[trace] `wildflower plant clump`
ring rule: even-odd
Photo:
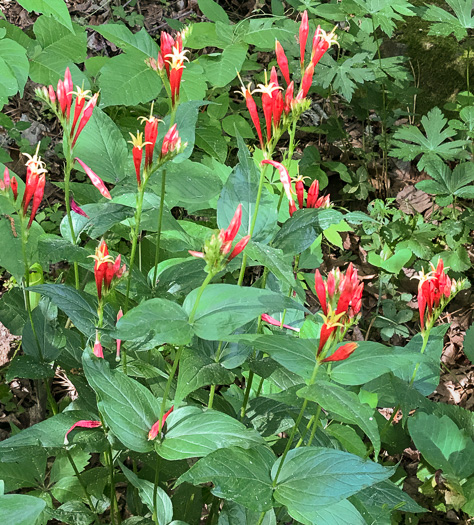
[[[473,418],[466,408],[431,398],[440,383],[440,361],[449,324],[466,306],[472,272],[469,256],[473,215],[472,113],[474,98],[469,90],[471,52],[467,52],[467,91],[448,107],[456,115],[448,122],[438,107],[419,121],[408,95],[418,97],[411,73],[400,57],[385,57],[379,45],[406,19],[420,15],[409,2],[374,10],[364,3],[331,2],[306,8],[300,3],[271,2],[271,11],[238,19],[213,0],[197,1],[194,24],[165,17],[172,27],[158,34],[134,27],[133,4],[113,8],[114,22],[85,28],[82,17],[72,20],[65,5],[34,6],[41,11],[28,36],[5,19],[0,21],[0,104],[23,90],[28,77],[35,85],[35,104],[55,141],[39,140],[28,148],[5,109],[0,122],[20,144],[19,162],[1,165],[0,192],[1,265],[4,289],[0,304],[0,321],[15,337],[15,350],[2,373],[6,382],[0,397],[9,425],[0,421],[0,515],[9,523],[91,523],[177,525],[352,525],[419,522],[425,513],[453,512],[460,521],[474,516]],[[393,189],[392,157],[418,162],[419,190],[431,203],[420,213],[420,197],[410,208]],[[451,3],[456,16],[432,6],[420,13],[439,38],[466,39],[468,27]],[[466,330],[463,360],[473,359],[473,330]],[[101,56],[91,56],[93,37],[101,44]],[[26,391],[35,402],[12,402]]]

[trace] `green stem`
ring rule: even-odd
[[[153,277],[153,289],[156,285],[157,275],[159,259],[160,251],[161,234],[162,226],[163,213],[165,192],[166,178],[166,169],[164,169],[162,175],[161,187],[160,204],[156,237],[155,261],[155,265]]]
[[[321,412],[321,406],[318,406],[316,414],[314,419],[313,426],[307,445],[307,446],[311,446],[313,440],[318,426],[319,424],[319,419]]]
[[[105,453],[108,458],[109,467],[110,487],[110,518],[113,525],[116,523],[116,517],[115,510],[118,509],[115,493],[115,488],[114,471],[112,451],[110,444]],[[118,511],[117,514],[118,517]]]
[[[280,460],[280,463],[273,482],[273,488],[275,488],[277,484],[280,473],[287,455],[290,449],[297,431],[300,423],[302,419],[307,405],[309,401],[307,398],[305,398],[299,414],[285,448]],[[309,387],[314,383],[319,369],[320,363],[316,362],[311,378],[308,384]]]
[[[166,404],[169,393],[173,379],[175,375],[179,362],[182,353],[183,347],[179,347],[177,351],[165,388],[163,395],[161,407],[160,412],[160,421],[162,421],[166,408]]]
[[[209,272],[206,278],[199,289],[197,294],[195,303],[189,317],[189,324],[193,323],[197,308],[202,295],[205,289],[215,275],[213,272]]]
[[[250,393],[253,381],[254,376],[254,372],[250,369],[246,387],[246,391],[245,389],[244,397],[241,410],[240,418],[241,422],[245,417],[246,409]]]
[[[77,241],[74,229],[73,224],[71,213],[70,198],[70,178],[72,169],[74,164],[74,160],[72,154],[72,150],[71,146],[70,139],[67,139],[67,145],[68,153],[66,157],[65,176],[64,180],[65,184],[65,200],[67,216],[69,226],[72,240],[74,245],[76,245]],[[80,287],[79,276],[79,270],[78,263],[74,261],[75,286],[78,291]],[[69,137],[69,133],[66,132],[68,137]]]
[[[252,218],[250,227],[249,232],[250,237],[252,237],[256,222],[264,183],[266,170],[268,165],[269,164],[265,164],[261,169],[261,171],[259,183],[256,200],[254,212]],[[243,253],[242,263],[238,280],[238,286],[242,286],[243,281],[246,268],[247,258],[246,250]]]
[[[264,380],[263,376],[260,380],[255,396],[258,398],[260,396],[264,381]]]
[[[152,518],[156,525],[160,525],[158,519],[157,496],[159,479],[160,465],[161,461],[161,457],[157,454],[157,457],[155,469],[155,475],[153,493],[153,505],[154,509],[153,512],[153,516]]]
[[[79,470],[78,470],[73,458],[68,449],[66,449],[66,453],[69,461],[75,473],[77,479],[83,490],[86,497],[88,503],[92,511],[95,512],[95,508],[93,504],[90,496],[87,490],[87,487],[84,481],[81,477]],[[95,518],[95,522],[97,522],[97,515]]]
[[[139,189],[137,201],[137,207],[135,215],[135,226],[132,232],[132,247],[130,259],[129,270],[127,281],[126,295],[124,309],[124,313],[127,313],[129,300],[131,281],[137,246],[140,228],[140,224],[143,204],[146,182],[145,176],[144,179],[145,179]]]
[[[216,385],[214,384],[212,385],[211,386],[210,393],[208,403],[208,408],[211,409],[213,405],[214,395],[215,395]],[[221,353],[222,353],[223,341],[220,341],[217,349],[216,354],[214,359],[216,363],[218,363],[220,359]]]

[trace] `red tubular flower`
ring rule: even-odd
[[[66,102],[66,117],[69,122],[72,101],[73,89],[73,84],[71,74],[68,66],[65,71],[65,75],[63,84],[65,92]]]
[[[114,262],[114,260],[109,254],[106,242],[103,239],[96,250],[94,255],[89,257],[95,258],[94,273],[99,301],[102,299],[102,289],[104,288],[107,293],[109,290],[114,277],[118,279],[122,276],[126,269],[125,264],[120,268],[121,256],[119,255]]]
[[[307,67],[304,72],[304,73],[301,85],[301,90],[302,96],[304,99],[307,95],[312,84],[312,82],[314,71],[314,64],[311,62]]]
[[[49,85],[48,90],[49,99],[54,106],[56,103],[56,94],[52,85]]]
[[[295,187],[299,208],[300,209],[302,209],[304,205],[305,188],[303,180],[303,177],[298,177],[295,181]]]
[[[137,135],[130,134],[132,140],[128,141],[133,145],[132,153],[134,165],[135,168],[138,187],[140,188],[141,184],[141,166],[143,154],[143,148],[152,143],[143,142],[143,133],[139,133],[137,130]]]
[[[293,97],[294,91],[294,82],[292,81],[288,86],[285,93],[284,104],[284,108],[285,116],[289,114],[292,108]]]
[[[272,123],[273,109],[275,98],[276,93],[275,92],[281,89],[278,85],[271,81],[267,85],[266,77],[265,73],[265,84],[259,84],[257,89],[253,91],[262,93],[262,106],[266,125],[267,135],[267,143],[271,142],[272,134]],[[274,75],[276,77],[276,70]]]
[[[172,54],[173,47],[175,44],[174,39],[166,32],[162,31],[160,39],[160,52],[158,56],[158,67],[160,67],[160,63],[164,65],[159,69],[163,69],[165,67],[168,78],[170,73],[170,65],[167,59],[168,55]]]
[[[153,155],[156,142],[158,134],[158,123],[161,121],[151,114],[149,118],[141,117],[138,119],[145,123],[144,138],[145,136],[145,169],[152,165],[153,159]]]
[[[277,60],[278,65],[287,85],[291,84],[290,83],[290,76],[289,71],[288,60],[281,44],[276,39],[275,45],[275,49]]]
[[[455,280],[448,277],[444,270],[444,263],[440,257],[436,267],[431,263],[431,270],[427,275],[423,271],[417,276],[420,280],[418,291],[418,304],[421,328],[422,332],[431,328],[451,298],[461,288]]]
[[[91,219],[90,218],[80,207],[74,200],[71,196],[70,202],[70,206],[72,211],[76,213],[89,219]]]
[[[96,338],[93,350],[93,353],[96,357],[104,359],[103,349],[97,334],[96,333]]]
[[[320,340],[317,355],[319,355],[323,348],[338,326],[342,326],[341,323],[336,323],[328,321],[328,323],[324,323],[321,329],[320,334]]]
[[[250,239],[250,235],[247,235],[237,242],[234,248],[229,256],[228,261],[230,261],[243,251],[248,243]]]
[[[354,342],[350,342],[340,347],[330,356],[322,360],[321,362],[332,362],[341,361],[347,359],[355,350],[358,346],[358,344]]]
[[[105,198],[111,199],[111,196],[103,181],[94,173],[92,169],[88,167],[88,166],[77,157],[75,158],[82,167],[87,175],[90,179],[93,184],[100,192]]]
[[[153,425],[148,434],[148,440],[152,440],[156,438],[163,427],[168,417],[174,409],[174,405],[164,414],[162,422],[158,419],[158,421]]]
[[[172,106],[175,106],[179,98],[180,85],[184,67],[184,61],[189,59],[185,56],[188,50],[183,50],[181,37],[179,33],[178,36],[171,51],[165,55],[165,62],[168,66],[167,71],[170,86]]]
[[[311,59],[314,66],[316,66],[319,61],[333,43],[337,43],[337,38],[335,34],[335,28],[329,33],[327,33],[321,29],[319,24],[313,38]]]
[[[315,274],[315,290],[323,312],[326,316],[328,314],[328,310],[326,294],[326,287],[321,275],[318,269],[316,269]],[[328,281],[329,283],[329,278]]]
[[[177,128],[177,124],[174,124],[167,132],[163,140],[161,152],[161,156],[162,158],[171,153],[179,149],[181,145],[181,139],[178,132]]]
[[[338,269],[330,271],[326,285],[317,269],[315,273],[315,288],[317,296],[324,314],[329,316],[329,310],[333,311],[337,315],[341,314],[346,314],[348,319],[352,319],[360,312],[361,304],[361,298],[364,286],[358,277],[358,273],[351,263],[348,268],[345,274]]]
[[[247,108],[249,112],[252,121],[257,132],[261,148],[264,149],[264,145],[263,140],[261,128],[260,121],[256,104],[253,98],[252,93],[250,90],[250,84],[248,84],[247,88],[242,87],[241,91],[245,99]]]
[[[10,181],[10,186],[12,190],[14,199],[14,201],[16,201],[18,196],[18,184],[17,180],[15,176],[13,176]]]
[[[273,120],[273,124],[275,128],[278,128],[280,124],[281,118],[284,108],[284,102],[283,97],[281,91],[278,91],[274,96],[274,100],[272,112]]]
[[[22,208],[23,216],[27,215],[27,208],[32,198],[36,195],[36,202],[38,207],[41,200],[40,198],[38,203],[39,194],[35,193],[40,179],[40,175],[45,174],[44,163],[38,155],[39,144],[36,153],[32,156],[28,154],[23,154],[29,159],[26,163],[27,170],[26,177],[25,189],[22,202]],[[44,182],[41,182],[42,186],[44,192]],[[15,180],[15,185],[17,189],[16,178]],[[42,197],[42,191],[41,193],[41,199]],[[36,214],[37,206],[35,212]]]
[[[90,92],[89,90],[82,90],[81,88],[77,88],[74,111],[73,122],[71,127],[70,136],[72,137],[74,134],[75,127],[80,116],[84,108],[86,98]]]
[[[205,259],[209,266],[213,268],[218,268],[219,271],[223,263],[228,262],[234,258],[243,251],[251,236],[247,235],[238,241],[232,251],[232,244],[236,237],[241,225],[242,209],[242,205],[239,204],[233,217],[229,225],[226,229],[221,229],[217,235],[214,234],[209,241],[206,241],[203,252],[189,251],[192,256]]]
[[[39,207],[43,198],[44,193],[45,181],[45,175],[44,173],[39,176],[33,197],[33,201],[32,206],[30,217],[27,227],[29,230]]]
[[[261,317],[262,321],[263,321],[271,325],[285,328],[293,331],[298,332],[300,331],[299,328],[296,328],[289,325],[283,324],[282,326],[281,324],[278,320],[272,317],[267,314],[262,314]]]
[[[66,92],[63,81],[62,80],[58,80],[57,88],[56,92],[59,105],[62,115],[65,116],[67,107],[67,99]]]
[[[120,356],[121,342],[123,342],[119,339],[117,339],[116,342],[116,360],[117,362],[120,361]],[[117,322],[123,317],[123,312],[121,308],[120,308],[116,318]]]
[[[73,148],[80,134],[92,115],[94,109],[97,103],[98,97],[98,93],[96,93],[88,102],[83,111],[82,116],[79,121],[76,132],[72,143]]]
[[[71,431],[78,427],[90,429],[97,428],[101,426],[103,424],[99,421],[89,420],[80,420],[71,426],[67,432],[66,431],[65,437],[64,444],[68,444],[68,436]]]
[[[304,58],[307,40],[309,32],[309,26],[307,10],[303,12],[301,23],[299,30],[299,35],[300,57],[300,61],[302,70],[304,66]]]
[[[10,186],[10,178],[9,171],[7,167],[5,167],[4,171],[3,180],[4,184],[4,188],[7,190]]]

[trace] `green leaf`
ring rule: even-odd
[[[216,2],[213,0],[198,0],[198,5],[205,17],[214,22],[220,22],[226,24],[230,24],[228,16],[224,9]]]
[[[89,26],[89,28],[94,30],[101,34],[102,36],[120,48],[127,53],[135,53],[135,56],[141,54],[141,59],[144,60],[149,57],[156,57],[159,49],[156,43],[146,30],[142,29],[136,33],[132,33],[125,24],[109,24],[111,23],[98,26]]]
[[[415,513],[426,512],[424,508],[419,505],[407,494],[403,490],[390,480],[386,480],[361,491],[357,494],[357,498],[364,502],[366,504],[372,506],[381,506],[388,505],[390,509],[396,509],[405,512]]]
[[[21,355],[14,358],[11,362],[5,377],[6,381],[9,382],[16,378],[41,379],[54,377],[55,373],[51,366],[45,363],[38,362],[38,359],[27,355]]]
[[[236,78],[237,74],[241,69],[246,57],[248,46],[241,43],[236,43],[226,47],[225,47],[222,53],[217,59],[207,56],[207,60],[202,62],[205,69],[205,76],[207,81],[216,87],[224,87]]]
[[[254,428],[264,437],[275,436],[290,429],[294,426],[294,420],[291,414],[293,408],[284,403],[262,396],[260,396],[249,401],[246,416]]]
[[[184,297],[194,289],[202,284],[207,275],[204,269],[205,263],[193,257],[191,258],[174,258],[163,261],[158,265],[157,277],[156,294],[161,297],[165,297],[172,296],[176,298]],[[154,276],[154,266],[148,274],[148,281],[152,283]]]
[[[474,363],[474,324],[466,331],[463,343],[463,351],[466,356],[471,362],[472,363]]]
[[[108,363],[103,359],[99,359],[85,351],[83,355],[83,366],[86,377],[90,385],[96,393],[99,399],[98,407],[105,422],[115,436],[128,448],[137,452],[150,452],[153,448],[153,443],[148,440],[148,433],[153,425],[160,418],[160,402],[146,387],[118,370],[111,370]]]
[[[222,134],[219,122],[218,126],[212,124],[206,125],[199,125],[196,129],[196,145],[210,156],[215,158],[221,162],[225,162],[227,155],[227,143]]]
[[[0,477],[4,482],[4,490],[8,492],[22,488],[31,487],[39,487],[44,483],[48,454],[44,449],[34,450],[34,447],[23,447],[18,449],[14,448],[2,451],[2,460],[0,463]]]
[[[87,502],[87,497],[79,480],[73,472],[68,476],[62,476],[55,484],[51,491],[55,499],[62,503],[73,501],[78,501]],[[109,477],[109,470],[104,467],[97,467],[81,472],[81,481],[86,485],[88,494],[99,500],[102,496]]]
[[[52,15],[55,19],[72,32],[73,28],[67,5],[61,0],[19,0],[18,3],[29,12],[34,11],[46,15]]]
[[[374,417],[374,410],[365,404],[361,403],[357,395],[353,392],[347,390],[333,383],[325,381],[317,381],[316,383],[297,392],[298,396],[316,402],[335,419],[342,422],[356,425],[363,430],[373,444],[375,456],[378,456],[380,449],[380,437],[377,423]]]
[[[80,420],[86,420],[95,419],[94,415],[89,412],[83,411],[70,410],[63,412],[25,429],[0,443],[0,450],[5,453],[4,449],[35,446],[53,449],[56,448],[63,449],[65,435],[72,425]],[[96,431],[90,431],[84,430],[80,434],[92,434],[96,437]],[[74,442],[79,441],[75,437]]]
[[[408,366],[414,366],[418,362],[423,360],[419,354],[415,354],[409,349],[387,347],[379,343],[362,341],[358,343],[358,347],[349,359],[338,363],[334,363],[333,368],[330,374],[331,379],[338,383],[345,385],[361,385],[386,373],[392,371],[396,371]]]
[[[243,236],[248,235],[256,204],[260,176],[253,160],[250,156],[241,136],[237,135],[237,141],[239,148],[239,162],[230,175],[223,189],[217,204],[217,220],[220,228],[227,228],[239,204],[242,204],[242,225],[238,233]],[[273,197],[264,185],[262,192],[257,218],[251,240],[263,243],[268,243],[276,228],[277,217],[276,204]]]
[[[69,317],[71,321],[80,331],[91,337],[95,332],[95,326],[98,320],[97,311],[97,303],[94,297],[86,293],[64,284],[44,284],[29,288],[30,289],[51,299],[51,301]]]
[[[452,9],[455,15],[436,5],[429,5],[422,19],[435,22],[430,28],[429,35],[442,36],[449,36],[452,32],[459,42],[468,35],[468,29],[474,29],[474,18],[472,15],[473,6],[471,0],[446,0],[446,2]]]
[[[260,518],[261,513],[252,511],[232,501],[226,500],[219,515],[219,520],[218,525],[250,525],[258,522]],[[266,513],[261,525],[277,525],[275,514],[273,510],[271,510]]]
[[[433,414],[426,414],[421,412],[409,419],[408,428],[411,436],[417,448],[422,454],[425,460],[436,469],[441,469],[446,478],[460,481],[474,473],[474,444],[470,436],[462,430],[447,416],[439,417]]]
[[[61,261],[86,263],[88,260],[88,256],[92,254],[92,252],[73,244],[66,239],[56,235],[48,234],[42,234],[38,241],[38,251],[41,263],[48,264],[57,263]]]
[[[453,160],[463,158],[467,158],[467,153],[464,149],[468,142],[464,140],[459,140],[449,141],[450,137],[456,135],[456,131],[449,127],[445,128],[447,121],[440,109],[435,107],[427,115],[422,117],[421,123],[425,132],[426,136],[415,126],[406,126],[396,131],[394,135],[394,147],[392,150],[391,155],[406,161],[412,160],[419,155],[422,154],[417,166],[419,170],[423,170],[427,166],[428,162],[440,158],[447,160]]]
[[[325,507],[322,506],[311,512],[311,520],[308,519],[310,515],[305,515],[305,512],[301,513],[292,507],[290,514],[291,515],[300,522],[305,525],[346,525],[349,523],[352,525],[366,525],[367,523],[352,503],[345,499],[329,506]]]
[[[322,84],[323,88],[327,88],[332,83],[334,89],[344,96],[349,103],[358,84],[361,84],[375,79],[375,75],[373,71],[367,68],[368,53],[358,53],[346,60],[334,61],[330,56],[326,56],[326,62],[329,65],[316,77]]]
[[[75,146],[74,155],[88,166],[103,180],[115,184],[126,176],[126,170],[128,155],[128,149],[125,141],[119,129],[109,116],[100,109],[96,107],[91,118],[88,122],[86,131],[80,135]],[[79,164],[75,165],[79,170]]]
[[[188,316],[181,306],[165,299],[155,298],[142,302],[141,304],[127,312],[119,321],[116,329],[112,334],[114,338],[124,340],[132,340],[147,336],[151,338],[158,338],[161,344],[166,343],[180,345],[184,345],[190,342],[192,335],[192,330],[188,323]]]
[[[134,487],[138,489],[141,500],[153,514],[156,508],[157,525],[168,525],[173,517],[173,506],[171,500],[164,490],[159,487],[156,490],[156,505],[154,501],[154,484],[151,482],[140,478],[132,471],[127,468],[120,462],[119,462],[121,469],[127,479]]]
[[[4,523],[8,523],[10,525],[31,525],[36,522],[41,513],[46,506],[46,502],[42,499],[36,497],[20,494],[0,495],[0,518]]]
[[[340,424],[341,425],[332,424],[324,429],[326,434],[335,438],[339,441],[346,451],[363,458],[367,455],[367,448],[362,439],[356,431],[352,427]]]
[[[0,237],[7,247],[8,245],[8,250],[0,250],[0,266],[7,270],[17,281],[21,281],[24,276],[25,268],[22,250],[20,217],[16,216],[14,221],[9,219],[9,215],[2,215],[0,218]],[[38,239],[44,232],[42,228],[37,223],[33,222],[29,232],[28,241],[26,245],[26,250],[29,262],[38,259],[37,251]]]
[[[165,459],[172,461],[194,457],[203,457],[218,449],[227,449],[233,445],[247,449],[263,444],[263,438],[252,429],[248,429],[240,422],[224,413],[211,410],[204,412],[194,407],[185,407],[176,410],[168,417],[165,437],[161,443],[156,443],[155,447],[158,454]]]
[[[286,254],[295,254],[300,253],[309,248],[319,235],[333,224],[338,224],[343,218],[341,213],[332,209],[304,209],[296,211],[292,217],[285,222],[273,241],[273,247],[280,249]]]
[[[26,54],[26,49],[13,40],[7,39],[1,39],[0,44],[0,88],[2,95],[9,96],[15,94],[18,90],[23,97],[23,89],[28,78],[29,64]]]
[[[183,103],[187,101],[199,101],[207,98],[207,83],[204,75],[204,71],[203,67],[195,62],[187,64],[182,76],[180,91],[180,103]]]
[[[208,285],[201,296],[195,313],[192,325],[195,334],[206,340],[218,340],[230,334],[235,330],[263,313],[279,312],[288,309],[304,310],[304,307],[282,294],[276,293],[269,290],[223,284]],[[186,298],[183,304],[183,308],[189,315],[193,309],[200,289],[194,289]]]
[[[232,137],[236,137],[237,133],[244,139],[255,139],[255,134],[252,128],[249,123],[245,118],[238,114],[233,114],[226,117],[222,120],[222,126],[224,131]]]
[[[119,55],[112,58],[104,65],[100,72],[99,85],[101,92],[101,99],[100,104],[102,108],[113,105],[119,105],[134,106],[151,101],[156,98],[161,90],[161,81],[159,76],[149,67],[146,64],[141,53],[134,53],[132,52]]]
[[[0,322],[14,335],[21,335],[24,327],[28,319],[28,314],[25,308],[24,300],[24,296],[21,290],[17,286],[6,293],[3,294],[0,303]]]
[[[185,160],[178,164],[169,163],[166,167],[167,171],[166,186],[166,195],[167,203],[179,203],[183,205],[190,204],[197,204],[206,203],[217,195],[218,195],[222,187],[222,183],[217,174],[210,168],[200,163],[189,160]],[[155,183],[155,188],[162,181],[158,179]]]
[[[236,447],[217,450],[199,461],[187,472],[180,477],[177,483],[187,482],[196,485],[209,482],[213,483],[212,493],[217,497],[233,501],[255,511],[269,511],[272,507],[272,481],[270,477],[270,471],[276,457],[271,450],[263,446],[258,447],[248,450]]]
[[[257,336],[252,342],[253,346],[257,349],[270,355],[276,361],[291,372],[295,373],[305,379],[310,379],[312,375],[316,362],[315,358],[317,346],[317,341],[310,339],[301,339],[291,336],[287,336],[274,334],[274,335]]]
[[[180,360],[178,381],[176,390],[174,403],[177,405],[189,394],[197,389],[207,385],[221,385],[230,384],[234,381],[235,375],[220,364],[212,359],[202,351],[202,346],[198,348],[184,348]]]
[[[393,470],[369,461],[365,461],[358,457],[342,451],[313,447],[291,450],[288,454],[280,472],[274,494],[275,499],[280,503],[287,506],[291,515],[296,514],[313,523],[314,512],[321,512],[324,508],[332,506],[363,489],[388,478],[393,474]],[[272,478],[274,479],[279,468],[280,458],[275,464],[272,470]]]
[[[464,162],[457,165],[453,171],[440,159],[436,158],[427,162],[426,171],[434,180],[427,180],[417,183],[416,187],[428,193],[439,196],[462,196],[463,191],[472,189],[472,187],[464,188],[474,180],[474,167],[471,162]]]
[[[280,282],[284,283],[289,287],[296,291],[299,297],[304,300],[305,298],[305,292],[298,280],[296,282],[290,262],[291,257],[285,255],[283,251],[254,241],[250,240],[245,249],[248,257],[252,259],[259,264],[269,269]]]

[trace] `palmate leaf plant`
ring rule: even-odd
[[[462,448],[472,436],[469,417],[454,407],[443,408],[426,398],[437,388],[445,325],[436,324],[442,312],[465,283],[447,276],[442,260],[419,274],[418,310],[420,329],[403,348],[348,338],[362,317],[364,284],[352,262],[322,275],[317,247],[324,235],[342,248],[336,233],[354,223],[373,222],[364,212],[349,213],[321,192],[318,176],[306,184],[304,162],[291,179],[301,114],[310,106],[308,97],[319,62],[337,38],[337,31],[310,30],[308,15],[303,11],[301,21],[285,20],[279,27],[275,67],[263,74],[256,57],[248,58],[249,46],[274,49],[274,22],[249,20],[232,26],[224,10],[211,0],[199,2],[210,21],[195,25],[193,32],[161,33],[158,45],[144,30],[135,33],[115,23],[97,30],[125,52],[105,61],[97,81],[104,98],[86,90],[97,87],[88,63],[85,76],[72,62],[84,59],[84,28],[42,15],[33,26],[40,46],[29,54],[34,77],[41,85],[36,96],[63,129],[65,213],[58,233],[45,232],[35,220],[42,201],[48,166],[38,153],[26,157],[26,183],[6,167],[0,185],[1,233],[8,248],[0,253],[0,263],[18,282],[1,300],[0,321],[21,338],[22,349],[9,364],[6,379],[34,379],[38,392],[48,398],[48,417],[0,442],[0,514],[7,523],[109,523],[173,525],[213,524],[360,524],[403,519],[400,513],[420,514],[426,511],[400,488],[405,473],[387,461],[381,450],[403,451],[410,434],[431,468],[439,469],[465,503],[456,506],[470,513],[473,505],[473,468]],[[57,404],[49,387],[57,366],[62,369],[78,394],[74,401]],[[236,78],[236,64],[245,71],[240,101],[224,96]],[[319,307],[316,315],[309,311],[300,269],[304,268]],[[377,407],[402,409],[404,424],[393,425],[379,414]],[[380,267],[395,273],[404,264],[395,256]],[[56,279],[49,275],[48,264],[63,262],[64,273]],[[189,52],[210,45],[221,50],[212,56]],[[242,116],[246,125],[234,117],[223,137],[220,123],[230,116]],[[447,425],[457,438],[448,447],[441,425]],[[66,50],[66,30],[82,45]],[[143,91],[133,91],[132,78],[141,80]],[[297,35],[296,50],[283,39]],[[208,86],[217,90],[207,100]],[[280,154],[284,136],[288,148]]]

